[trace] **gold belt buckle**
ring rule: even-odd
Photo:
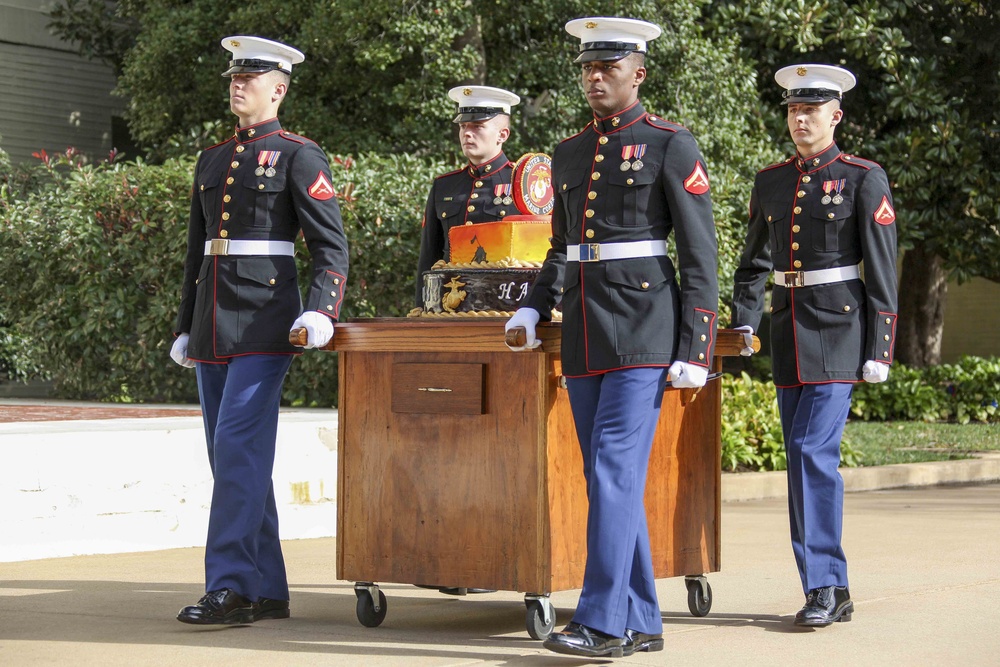
[[[593,262],[600,261],[600,243],[592,243],[588,244],[580,244],[580,262]],[[584,251],[586,248],[586,254]]]
[[[805,287],[804,275],[804,271],[787,271],[783,272],[784,278],[784,287]]]
[[[209,253],[211,255],[228,255],[228,251],[229,239],[211,239]]]

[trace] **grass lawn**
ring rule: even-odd
[[[973,423],[965,425],[946,423],[902,422],[877,422],[849,421],[845,429],[845,436],[851,447],[861,455],[861,466],[874,466],[890,464],[963,459],[979,452],[1000,451],[1000,424]]]

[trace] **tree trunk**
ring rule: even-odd
[[[895,358],[907,366],[917,368],[940,364],[941,359],[941,348],[947,288],[947,275],[940,257],[928,251],[923,243],[918,243],[904,254],[900,281],[899,302]]]
[[[476,13],[468,29],[456,39],[454,46],[457,52],[469,45],[480,56],[469,78],[458,83],[461,85],[485,85],[487,70],[485,47],[482,34],[482,18]],[[466,6],[472,9],[472,0],[468,0]]]

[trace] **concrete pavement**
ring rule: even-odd
[[[710,615],[697,619],[688,613],[683,579],[659,580],[658,589],[665,625],[666,651],[612,661],[587,661],[548,653],[525,633],[522,595],[510,592],[454,598],[406,585],[384,584],[389,614],[380,628],[366,628],[357,623],[352,582],[334,580],[335,539],[288,540],[284,545],[292,591],[292,618],[244,627],[193,628],[172,619],[179,607],[194,602],[202,592],[202,548],[0,563],[0,665],[161,665],[200,664],[473,666],[486,665],[554,667],[600,664],[731,666],[736,665],[999,665],[1000,656],[1000,484],[860,492],[846,495],[844,544],[851,564],[851,585],[856,607],[853,621],[818,630],[795,629],[790,618],[803,602],[789,544],[785,501],[779,498],[722,505],[723,570],[709,575],[714,601]],[[578,591],[554,593],[559,627],[570,619]]]

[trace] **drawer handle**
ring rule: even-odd
[[[429,392],[452,392],[452,389],[448,388],[428,387],[418,387],[418,391]]]

